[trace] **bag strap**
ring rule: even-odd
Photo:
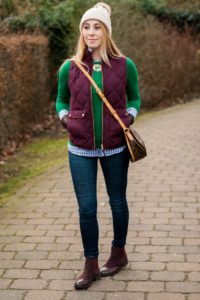
[[[80,63],[76,61],[74,61],[76,64],[80,69],[86,76],[93,85],[97,93],[108,108],[109,109],[111,113],[119,123],[122,128],[126,132],[130,130],[125,126],[123,122],[120,118],[116,111],[114,110],[112,106],[106,98],[102,91],[101,90],[97,85],[93,79],[90,75]]]

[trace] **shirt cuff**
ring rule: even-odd
[[[131,114],[132,114],[133,117],[136,118],[137,114],[138,113],[136,109],[132,107],[131,107],[127,109],[127,112]]]
[[[60,120],[66,115],[70,112],[69,111],[64,109],[59,112],[59,116]]]

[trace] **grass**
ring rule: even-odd
[[[0,186],[0,206],[4,204],[10,195],[11,195],[29,179],[33,178],[54,167],[63,163],[65,163],[67,155],[66,137],[44,136],[46,137],[41,137],[33,138],[30,143],[26,144],[20,151],[16,152],[14,156],[10,157],[6,162],[6,163],[0,166],[0,175],[1,179]]]

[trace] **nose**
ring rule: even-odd
[[[92,28],[89,29],[89,34],[92,35],[94,34],[94,29]]]

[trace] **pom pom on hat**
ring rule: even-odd
[[[111,15],[111,9],[109,5],[103,2],[99,2],[95,5],[93,6],[97,8],[99,7],[107,10],[107,11],[110,17]]]
[[[112,33],[112,29],[110,15],[111,17],[111,9],[109,5],[103,2],[99,2],[96,4],[91,8],[86,11],[83,15],[81,19],[79,27],[81,33],[82,26],[85,21],[90,19],[94,19],[99,21],[103,23],[107,28],[110,35],[111,37]]]

